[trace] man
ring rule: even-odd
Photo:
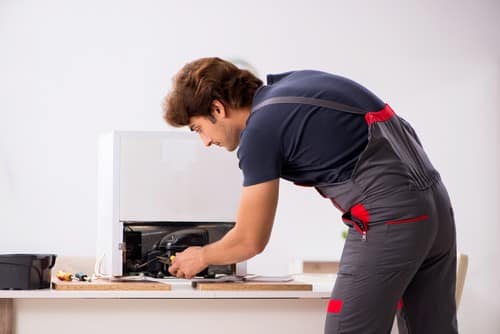
[[[426,155],[412,127],[369,90],[346,78],[318,71],[298,71],[268,76],[266,86],[252,74],[218,58],[204,58],[185,65],[175,77],[172,91],[166,98],[164,119],[173,126],[188,126],[197,133],[206,146],[217,145],[232,151],[238,147],[239,164],[244,176],[244,181],[236,225],[224,238],[205,247],[191,247],[177,256],[169,271],[178,277],[190,278],[209,265],[230,264],[248,259],[263,251],[270,237],[278,199],[279,178],[315,188],[341,211],[343,220],[350,228],[340,263],[340,267],[327,311],[325,333],[389,333],[396,311],[400,333],[457,333],[455,300],[456,244],[452,208],[445,188]]]

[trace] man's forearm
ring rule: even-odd
[[[256,242],[240,236],[236,228],[231,230],[220,240],[203,247],[203,262],[207,265],[225,265],[244,261],[256,255],[262,251],[263,247]]]
[[[202,248],[202,261],[207,265],[226,265],[244,261],[262,252],[269,240],[276,210],[277,204],[279,185],[279,179],[275,179],[266,182],[251,186],[245,187],[242,192],[236,225],[220,240]]]

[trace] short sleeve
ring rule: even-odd
[[[280,177],[281,173],[282,160],[281,145],[278,134],[271,129],[258,129],[251,127],[247,127],[242,134],[238,151],[239,166],[243,173],[243,186],[248,186],[257,184],[272,180]]]

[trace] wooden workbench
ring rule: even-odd
[[[53,289],[59,291],[151,291],[172,291],[172,284],[168,281],[163,283],[147,281],[121,281],[95,280],[91,282],[69,281],[62,281],[55,279],[52,283]],[[190,285],[195,289],[202,291],[312,291],[312,284],[295,281],[285,282],[254,282],[250,281],[246,282],[206,282],[200,281]]]
[[[324,310],[334,281],[334,275],[328,275],[320,279],[316,277],[296,278],[307,283],[300,288],[309,290],[298,290],[298,285],[305,283],[271,283],[266,286],[259,283],[259,290],[255,283],[249,284],[235,283],[229,286],[225,283],[212,283],[208,289],[196,289],[191,286],[191,281],[179,279],[172,282],[168,291],[163,285],[160,290],[114,289],[107,290],[55,289],[31,290],[0,290],[0,334],[34,333],[37,328],[42,332],[58,326],[70,326],[75,324],[71,331],[73,334],[88,333],[89,327],[96,325],[112,328],[112,323],[120,322],[123,317],[147,319],[148,323],[159,325],[163,322],[174,322],[174,328],[184,322],[189,322],[189,332],[200,331],[204,328],[216,328],[222,323],[225,329],[238,330],[240,334],[264,330],[265,323],[276,321],[286,322],[295,329],[300,330],[306,324],[317,324],[319,332],[323,325]],[[131,324],[123,334],[137,332],[139,325]],[[273,284],[283,285],[279,289],[269,290]],[[192,323],[191,318],[201,319]],[[284,291],[283,286],[292,286]],[[246,328],[240,328],[242,322]],[[297,318],[298,313],[302,318]],[[237,284],[239,289],[235,290]]]
[[[13,299],[0,299],[0,334],[9,334],[13,333]]]

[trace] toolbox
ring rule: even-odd
[[[7,289],[26,290],[50,288],[51,272],[56,260],[56,255],[52,254],[0,254],[0,289]]]

